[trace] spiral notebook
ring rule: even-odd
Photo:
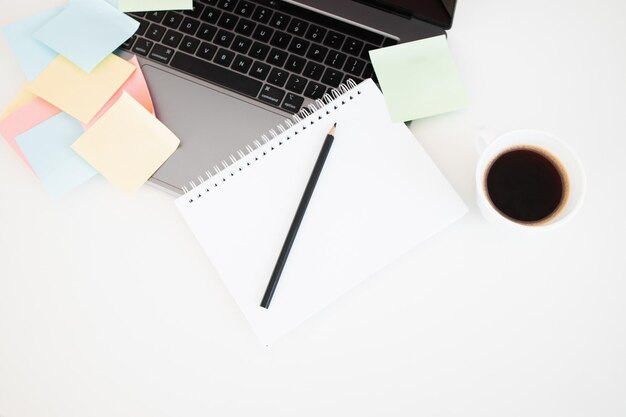
[[[177,206],[217,271],[262,343],[270,344],[367,278],[465,214],[467,208],[404,124],[391,122],[382,93],[370,79],[358,85],[349,82],[275,129],[186,187],[186,194],[175,201]],[[301,197],[326,135],[336,121],[335,140],[296,238],[271,305],[267,311],[259,305]],[[376,297],[394,299],[394,290],[391,283],[387,292]]]

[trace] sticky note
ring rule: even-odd
[[[73,151],[70,146],[83,132],[80,123],[65,113],[59,113],[15,138],[18,145],[30,163],[34,171],[41,180],[44,187],[50,195],[57,198],[72,190],[95,175],[96,171]]]
[[[136,68],[132,64],[114,55],[110,55],[90,73],[85,72],[60,55],[27,87],[31,92],[51,103],[84,123],[88,123],[106,103],[112,96],[129,77]]]
[[[192,0],[118,0],[118,6],[119,10],[126,12],[152,11],[169,10],[189,10],[193,8],[193,4]]]
[[[0,134],[15,151],[20,158],[32,169],[31,165],[19,146],[16,141],[17,136],[18,136],[52,117],[61,111],[57,108],[44,100],[36,97],[32,100],[23,106],[9,114],[6,118],[0,120]]]
[[[444,35],[370,51],[370,57],[388,106],[392,120],[396,122],[402,122],[422,118],[465,108],[468,104],[468,99],[449,50],[446,39]]]
[[[11,101],[2,114],[0,114],[0,120],[4,119],[16,110],[22,107],[37,97],[27,89],[27,84],[25,84]]]
[[[62,7],[48,10],[29,17],[17,22],[4,26],[2,29],[9,44],[19,64],[27,79],[31,81],[37,77],[50,63],[58,54],[52,49],[31,36],[36,31],[51,19],[60,13]]]
[[[180,141],[174,134],[153,115],[127,93],[123,92],[121,96],[102,117],[71,146],[74,150],[115,186],[127,194],[135,193],[179,146]]]
[[[135,20],[121,12],[103,0],[72,0],[69,5],[35,32],[34,37],[63,56],[86,72],[90,72],[104,59],[125,41],[132,36],[139,27],[139,23]]]
[[[129,59],[130,63],[135,66],[136,70],[132,74],[126,81],[108,101],[104,106],[89,123],[84,126],[86,130],[107,111],[121,96],[124,91],[129,94],[145,108],[151,113],[154,114],[154,108],[147,84],[136,57],[134,56]]]

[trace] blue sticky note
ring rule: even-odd
[[[60,197],[96,175],[96,171],[70,148],[71,144],[77,140],[84,132],[79,121],[64,113],[59,113],[17,137],[16,142],[28,160],[34,171],[41,180],[46,191],[53,197]]]
[[[139,26],[138,22],[115,8],[103,0],[74,0],[66,8],[35,32],[33,36],[72,62],[86,72],[90,72],[105,58],[135,33]]]
[[[62,6],[29,17],[15,23],[4,26],[3,31],[8,42],[17,58],[19,64],[29,81],[34,80],[50,63],[58,54],[57,52],[32,37],[33,33],[58,14],[62,10]]]

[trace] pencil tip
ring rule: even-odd
[[[328,135],[333,136],[334,136],[335,130],[337,124],[335,123],[331,129],[330,130],[328,134]]]

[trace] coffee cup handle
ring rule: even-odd
[[[495,138],[495,134],[492,129],[486,126],[480,126],[477,130],[478,135],[476,142],[476,150],[480,156],[484,151]]]

